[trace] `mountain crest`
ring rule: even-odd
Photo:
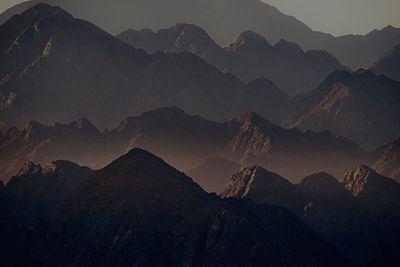
[[[280,194],[285,195],[286,191],[292,189],[292,184],[288,181],[280,176],[274,173],[270,172],[263,168],[259,166],[255,166],[250,168],[245,168],[237,174],[232,177],[230,182],[225,189],[221,194],[221,196],[226,198],[230,197],[247,198],[257,199],[263,201],[277,197],[276,194]]]
[[[40,164],[36,164],[32,162],[28,162],[24,164],[24,165],[20,170],[17,175],[17,177],[21,177],[22,176],[38,174],[42,173],[42,168]]]
[[[270,45],[266,39],[260,35],[253,31],[243,31],[236,39],[236,40],[227,47],[227,51],[232,52],[245,47],[248,48],[255,48],[259,47],[270,46]]]
[[[399,184],[393,180],[380,175],[373,170],[369,167],[365,165],[359,165],[351,171],[345,174],[343,181],[344,186],[351,192],[353,196],[367,198],[371,195],[375,195],[380,193],[384,194],[385,188],[395,187],[399,187]]]

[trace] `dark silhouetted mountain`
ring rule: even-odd
[[[400,83],[392,80],[384,76],[377,76],[370,71],[361,69],[354,73],[342,72],[336,72],[331,75],[316,89],[297,98],[296,102],[298,109],[292,126],[300,129],[323,130],[329,130],[338,133],[355,141],[366,148],[376,148],[377,146],[392,140],[400,134]]]
[[[378,148],[375,153],[376,157],[374,162],[373,167],[377,172],[383,175],[400,181],[400,136],[393,141]]]
[[[400,43],[399,43],[391,50],[376,62],[372,68],[373,71],[378,74],[382,74],[387,76],[395,80],[400,81]]]
[[[188,177],[167,164],[159,158],[142,149],[134,149],[104,168],[92,174],[54,210],[50,216],[42,217],[43,223],[30,225],[27,229],[23,223],[16,229],[12,225],[8,225],[12,231],[5,232],[7,239],[1,239],[1,247],[9,246],[9,250],[0,250],[3,263],[7,265],[64,266],[74,265],[81,266],[264,266],[297,266],[301,265],[334,266],[351,265],[334,248],[323,241],[308,227],[287,210],[279,207],[252,203],[247,201],[229,200],[222,200],[215,195],[206,193]],[[45,175],[35,165],[24,180],[42,179]],[[60,187],[49,179],[44,179],[48,195],[58,191]],[[14,184],[13,191],[20,192],[21,197],[31,196],[31,192],[24,189],[24,183]],[[19,202],[21,206],[28,205],[40,209],[41,202]],[[26,231],[25,239],[10,238],[19,231]],[[14,198],[10,197],[6,203],[11,209]],[[20,253],[16,248],[24,249],[24,257],[19,257]],[[22,209],[16,209],[15,214],[24,213]],[[33,187],[36,181],[29,182]]]
[[[388,252],[395,248],[399,233],[399,217],[393,217],[399,212],[394,209],[391,202],[386,202],[380,205],[381,210],[385,210],[387,217],[383,217],[371,208],[373,204],[383,203],[378,198],[367,204],[362,198],[355,197],[337,179],[326,173],[319,173],[306,177],[298,184],[292,184],[285,179],[260,167],[256,167],[247,168],[232,176],[231,181],[221,195],[222,197],[251,199],[259,203],[263,203],[279,205],[289,209],[327,240],[333,244],[340,250],[359,264],[365,266],[373,262],[379,264],[388,261]],[[393,192],[393,189],[379,187],[374,191],[383,194]]]
[[[220,193],[224,189],[226,185],[229,181],[232,174],[238,172],[241,168],[240,164],[227,160],[223,158],[209,158],[197,167],[192,169],[187,172],[188,175],[193,178],[195,182],[202,186],[205,191],[210,192]]]
[[[13,17],[0,27],[0,79],[0,120],[8,124],[20,127],[31,120],[47,123],[70,121],[82,115],[88,118],[101,128],[113,126],[128,116],[163,106],[178,106],[192,113],[200,114],[210,119],[225,120],[244,110],[252,110],[252,106],[266,111],[254,109],[268,118],[277,119],[277,113],[270,108],[268,103],[287,105],[288,98],[273,98],[269,88],[259,88],[256,95],[252,93],[253,88],[244,84],[232,75],[224,74],[194,55],[189,53],[173,54],[158,53],[151,55],[140,49],[135,49],[87,22],[74,18],[60,8],[40,4],[19,15]]]
[[[298,45],[282,40],[275,45],[271,45],[261,36],[251,31],[247,31],[240,34],[235,41],[225,48],[219,47],[203,29],[194,25],[180,23],[173,27],[161,30],[155,33],[148,29],[140,31],[129,30],[120,34],[118,38],[137,48],[142,48],[151,53],[159,51],[170,52],[190,52],[195,54],[225,72],[233,73],[246,82],[263,77],[272,81],[287,93],[292,95],[313,89],[329,74],[335,70],[347,69],[328,53],[323,51],[312,51],[304,52]]]
[[[329,34],[314,31],[294,17],[285,15],[275,8],[263,2],[256,0],[241,1],[237,0],[220,1],[202,0],[172,0],[168,1],[156,0],[141,0],[131,1],[117,0],[112,2],[105,0],[88,0],[83,2],[76,0],[34,0],[17,5],[9,9],[0,15],[0,24],[3,23],[15,14],[21,13],[28,8],[40,2],[45,2],[60,6],[76,16],[90,21],[114,34],[119,33],[127,29],[150,29],[157,30],[169,27],[177,22],[193,23],[203,28],[219,43],[223,45],[228,44],[238,36],[241,32],[249,30],[259,33],[273,43],[283,39],[300,44],[306,50],[314,49],[321,50],[326,50],[335,55],[342,63],[355,69],[362,67],[369,67],[394,46],[400,42],[400,29],[388,26],[380,30],[375,30],[366,35],[348,35],[336,37]]]
[[[364,162],[367,154],[354,143],[342,137],[326,132],[315,132],[281,128],[256,114],[251,112],[241,114],[228,121],[221,123],[209,121],[198,116],[189,115],[180,109],[172,107],[146,112],[139,116],[129,117],[114,129],[99,133],[91,127],[78,128],[79,123],[64,124],[57,124],[53,126],[47,126],[37,123],[30,123],[22,130],[11,128],[0,135],[1,156],[3,160],[0,166],[3,180],[7,180],[27,161],[42,163],[58,159],[74,160],[79,163],[96,169],[103,166],[114,158],[125,153],[131,148],[136,146],[144,148],[158,155],[177,168],[184,171],[195,168],[210,158],[224,158],[230,161],[243,163],[247,167],[256,163],[293,180],[298,180],[302,177],[321,170],[340,175],[356,164]]]

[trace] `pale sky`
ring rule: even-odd
[[[292,15],[299,19],[313,29],[337,35],[348,34],[364,34],[369,32],[374,29],[379,29],[389,25],[400,27],[400,0],[262,0],[276,7],[285,14]],[[0,12],[14,5],[24,1],[18,0],[0,0]]]
[[[379,29],[389,25],[400,27],[400,0],[262,0],[276,7],[283,13],[294,16],[313,29],[337,35],[350,34],[365,34],[374,29]]]

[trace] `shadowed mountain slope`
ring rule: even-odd
[[[362,146],[370,149],[374,149],[381,144],[386,143],[392,140],[400,134],[400,83],[384,76],[377,76],[370,71],[361,69],[354,73],[344,72],[336,72],[330,75],[319,87],[312,91],[296,98],[296,110],[292,127],[303,129],[320,130],[329,130],[354,140]]]
[[[372,67],[372,71],[373,71],[378,74],[382,74],[387,76],[395,80],[400,81],[400,43],[399,43],[392,49],[376,62]]]

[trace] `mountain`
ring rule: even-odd
[[[103,134],[85,118],[81,118],[68,124],[56,124],[52,126],[47,126],[34,121],[28,123],[22,130],[12,127],[3,132],[0,132],[0,154],[2,161],[0,168],[1,178],[6,181],[14,175],[18,169],[22,167],[24,163],[30,161],[42,163],[42,164],[59,159],[76,161],[83,165],[89,165],[94,168],[98,168],[103,166],[110,161],[112,157],[117,155],[109,148],[106,156],[103,152],[107,149]]]
[[[385,176],[390,177],[400,182],[400,136],[394,140],[384,145],[377,149],[376,153],[376,158],[373,167],[377,172]]]
[[[157,30],[166,28],[178,22],[190,23],[195,24],[205,29],[215,41],[224,46],[231,42],[242,32],[249,30],[256,32],[268,39],[270,43],[275,43],[282,39],[297,43],[305,50],[325,50],[330,52],[345,65],[354,69],[369,67],[394,46],[400,42],[400,29],[389,26],[379,30],[374,30],[365,35],[348,35],[336,37],[329,34],[314,31],[309,27],[295,18],[284,14],[274,7],[258,0],[250,0],[245,2],[238,0],[217,1],[205,0],[171,0],[167,2],[159,0],[141,0],[131,1],[117,0],[112,2],[104,0],[89,0],[84,2],[76,0],[35,0],[19,4],[9,9],[0,15],[0,24],[6,21],[15,14],[19,14],[38,3],[46,2],[64,8],[75,16],[92,22],[115,35],[127,29],[150,29]]]
[[[209,158],[197,167],[192,169],[187,172],[187,175],[193,178],[195,182],[202,186],[203,189],[208,192],[213,192],[217,193],[222,192],[228,182],[230,178],[233,173],[237,173],[241,168],[240,164],[227,160],[223,158]]]
[[[333,266],[352,265],[348,261],[287,210],[276,206],[260,205],[244,201],[223,200],[214,195],[206,193],[188,177],[167,164],[159,158],[142,149],[134,149],[103,168],[89,175],[49,216],[41,217],[43,221],[26,227],[22,221],[17,221],[17,225],[7,223],[10,228],[4,240],[2,235],[1,246],[10,248],[0,251],[2,262],[6,265],[29,265],[52,266],[56,265],[99,266],[286,266],[298,266],[299,262],[305,265]],[[66,185],[45,178],[41,172],[24,172],[26,181],[31,180],[29,188],[35,185],[35,179],[43,180],[49,194],[55,192]],[[20,192],[21,197],[29,196],[31,192],[24,190],[24,181],[13,186],[13,191]],[[42,208],[42,202],[18,202],[20,206],[31,205],[38,209]],[[13,209],[15,198],[11,196],[5,201],[8,208]],[[24,239],[19,239],[17,234],[25,230]],[[17,248],[24,249],[24,257],[20,257]],[[15,209],[16,214],[24,213],[23,209]]]
[[[88,22],[76,19],[62,9],[43,4],[38,4],[22,14],[13,17],[0,27],[0,78],[0,120],[8,125],[21,126],[32,120],[50,124],[56,122],[67,122],[81,116],[88,118],[101,128],[114,126],[129,115],[139,114],[145,111],[164,106],[178,106],[192,113],[199,114],[214,120],[226,120],[235,114],[244,110],[255,110],[277,122],[276,112],[270,109],[268,103],[276,106],[287,105],[287,98],[274,99],[269,89],[258,88],[257,94],[252,93],[253,88],[244,84],[232,75],[224,74],[194,55],[188,54],[155,53],[151,55],[140,49],[136,49],[122,42]]]
[[[232,197],[247,198],[252,199],[258,202],[262,202],[284,206],[287,202],[286,197],[294,195],[294,187],[289,181],[274,173],[269,172],[263,168],[258,166],[249,168],[245,168],[238,173],[232,176],[231,181],[220,195],[226,198]]]
[[[400,134],[400,83],[384,76],[376,75],[370,71],[361,69],[353,73],[343,71],[333,73],[319,86],[314,90],[300,96],[295,100],[297,108],[293,121],[292,126],[300,129],[323,130],[328,130],[338,133],[355,141],[366,148],[373,149],[382,144],[391,141]]]
[[[352,166],[364,162],[369,156],[353,142],[342,137],[326,132],[301,131],[293,129],[285,129],[274,124],[255,113],[251,112],[242,113],[225,122],[220,123],[207,120],[199,116],[189,115],[179,108],[168,107],[146,112],[139,116],[132,116],[120,123],[116,128],[100,133],[91,127],[76,127],[76,122],[68,124],[56,124],[52,126],[48,126],[35,122],[29,124],[22,130],[11,128],[0,136],[0,154],[3,160],[0,166],[3,180],[8,180],[12,174],[18,170],[25,161],[44,163],[58,159],[72,160],[95,169],[102,167],[116,157],[125,153],[133,147],[141,147],[155,153],[180,170],[186,171],[197,167],[209,158],[222,158],[248,166],[252,166],[256,163],[293,180],[298,180],[302,177],[322,170],[336,174],[341,175]]]
[[[400,81],[400,43],[399,43],[392,49],[381,58],[372,66],[372,70],[376,73],[379,74],[383,74],[395,80]]]
[[[140,31],[128,30],[117,36],[121,40],[137,48],[141,48],[151,53],[159,51],[170,52],[190,52],[195,54],[225,72],[233,73],[247,83],[261,77],[271,80],[288,94],[293,95],[315,88],[327,75],[336,70],[348,69],[342,65],[330,54],[324,51],[309,51],[305,52],[296,44],[281,40],[275,45],[270,45],[266,39],[254,32],[250,31],[242,32],[233,43],[224,48],[219,46],[212,39],[203,29],[194,25],[179,23],[173,27],[161,30],[156,33],[148,29]]]
[[[346,174],[343,179],[343,182],[346,188],[356,197],[365,201],[373,203],[379,203],[384,205],[388,205],[390,204],[394,205],[399,206],[400,192],[400,184],[393,180],[394,179],[387,178],[379,174],[367,166],[361,165]]]
[[[255,165],[255,167],[247,168],[232,176],[231,181],[221,195],[225,198],[252,199],[258,203],[279,205],[287,208],[293,212],[326,240],[333,244],[343,253],[362,266],[369,266],[370,262],[379,265],[388,262],[392,257],[391,253],[397,246],[397,240],[400,235],[399,221],[398,211],[392,207],[397,200],[399,196],[394,194],[397,189],[382,186],[376,187],[377,183],[371,184],[370,188],[381,194],[388,193],[387,202],[375,197],[368,200],[358,196],[354,196],[349,186],[352,174],[347,174],[342,184],[334,177],[326,173],[318,173],[305,177],[299,184],[292,184],[284,178]],[[390,185],[386,178],[379,177],[376,182]],[[399,259],[395,257],[395,261],[386,266],[395,266]],[[386,218],[378,213],[379,210],[386,214]],[[377,209],[375,205],[380,205]],[[394,188],[399,187],[395,184]]]

